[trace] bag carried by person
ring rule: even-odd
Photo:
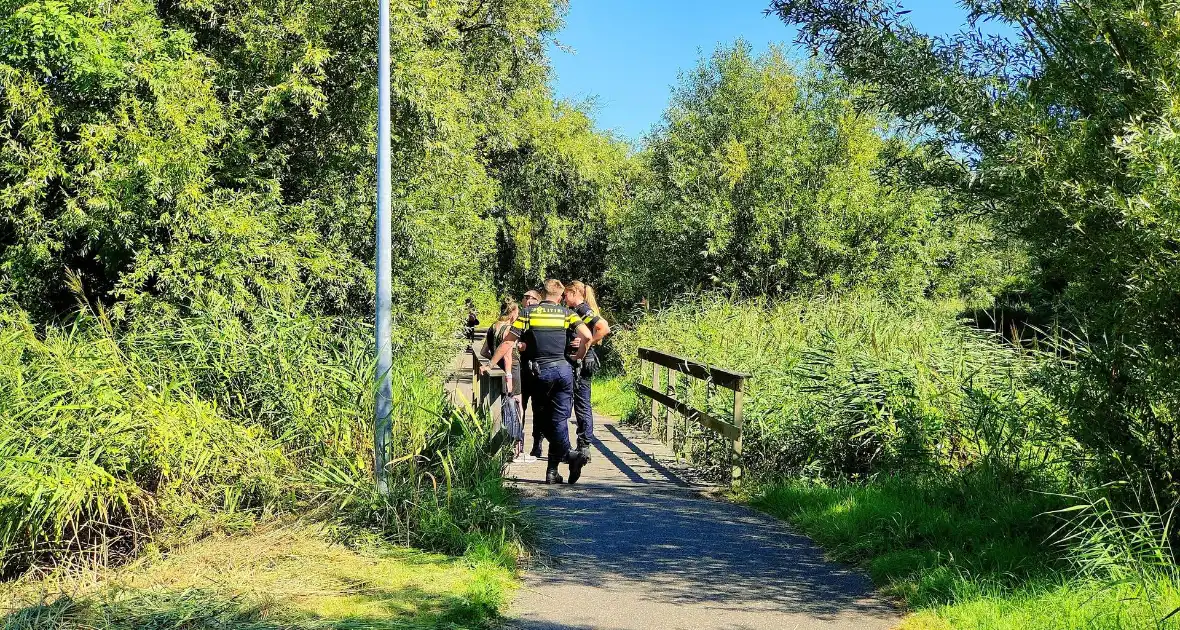
[[[515,396],[509,395],[504,395],[501,400],[502,402],[502,426],[513,441],[524,441],[524,428]]]

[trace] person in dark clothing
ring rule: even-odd
[[[510,360],[512,348],[522,339],[527,345],[522,357],[532,378],[535,423],[540,423],[550,444],[545,482],[549,484],[565,483],[559,472],[560,463],[569,463],[570,483],[576,483],[586,462],[584,454],[571,449],[568,432],[568,419],[571,414],[574,379],[573,369],[566,355],[568,329],[574,329],[580,345],[573,358],[580,361],[588,350],[593,337],[589,329],[577,314],[560,304],[565,288],[560,281],[552,279],[545,282],[545,296],[541,303],[523,310],[514,323],[508,335],[491,359],[493,365],[506,358]]]
[[[467,297],[466,304],[467,313],[464,325],[464,330],[465,336],[469,339],[474,339],[475,330],[479,327],[479,316],[478,311],[472,299]]]
[[[576,313],[592,333],[591,346],[585,353],[585,358],[575,364],[574,411],[577,427],[577,449],[584,454],[588,463],[590,458],[590,445],[594,438],[594,421],[591,403],[591,388],[593,375],[598,369],[599,361],[593,347],[602,341],[610,332],[609,323],[599,315],[595,294],[591,286],[575,280],[566,287],[564,295],[564,303]],[[572,337],[570,341],[570,350],[571,356],[577,349],[581,339]]]

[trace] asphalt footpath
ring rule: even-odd
[[[540,516],[542,548],[527,562],[522,584],[504,625],[523,630],[587,629],[606,630],[748,630],[829,629],[886,630],[899,624],[902,613],[874,592],[866,576],[853,569],[825,560],[820,549],[780,520],[717,498],[713,489],[685,481],[663,444],[617,425],[613,419],[598,416],[592,460],[577,485],[545,486],[543,461],[511,464],[508,473]],[[457,361],[453,390],[462,399],[465,384],[461,361]],[[526,418],[526,436],[531,434],[531,417]]]

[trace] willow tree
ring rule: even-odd
[[[320,312],[369,316],[372,294],[376,0],[299,0],[277,4],[258,0],[143,1],[139,0],[1,0],[0,10],[0,230],[0,289],[45,320],[72,308],[76,289],[127,314],[158,308],[176,309],[215,296],[245,315],[260,300]],[[554,0],[392,0],[395,249],[394,292],[400,321],[446,325],[462,296],[487,283],[487,262],[495,246],[492,213],[501,188],[486,155],[518,146],[524,134],[520,113],[551,104],[543,39],[560,25],[565,3]]]
[[[902,298],[940,293],[986,299],[997,271],[996,261],[975,251],[974,236],[986,236],[986,225],[943,219],[942,197],[926,187],[895,186],[887,176],[891,160],[912,150],[902,138],[886,134],[884,117],[855,108],[858,90],[834,74],[815,67],[798,67],[777,46],[756,58],[746,42],[722,48],[681,76],[662,123],[646,140],[633,201],[612,230],[611,276],[625,296],[661,299],[700,288],[723,290],[741,295],[782,295],[795,292],[837,293],[865,286]]]
[[[538,108],[521,118],[524,133],[517,144],[491,154],[489,160],[501,188],[494,213],[497,223],[497,279],[500,287],[517,294],[551,276],[595,282],[602,280],[607,266],[608,226],[627,200],[630,162],[626,145],[610,135],[597,131],[586,107],[559,103]]]
[[[884,0],[775,0],[772,10],[800,28],[800,42],[835,63],[849,77],[875,86],[866,96],[926,139],[928,161],[911,165],[909,174],[990,215],[1001,228],[1023,241],[1034,267],[1026,285],[1032,306],[1087,342],[1070,351],[1076,369],[1059,381],[1059,400],[1072,410],[1070,426],[1106,479],[1145,472],[1159,489],[1180,497],[1180,281],[1180,54],[1180,4],[1172,0],[968,0],[969,24],[961,33],[935,38],[915,30],[898,3]]]

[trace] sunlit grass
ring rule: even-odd
[[[602,414],[617,419],[624,418],[636,405],[636,393],[628,378],[620,374],[601,374],[594,377],[591,392],[592,406],[596,414]]]
[[[1037,585],[1015,592],[984,594],[951,604],[919,610],[905,620],[898,630],[946,630],[964,628],[984,630],[1130,630],[1180,627],[1173,618],[1165,621],[1142,604],[1135,587],[1128,585],[1110,587],[1088,582],[1063,582]],[[1180,590],[1174,580],[1160,576],[1159,587],[1172,607],[1180,605]]]
[[[484,627],[494,620],[514,587],[514,577],[504,565],[470,558],[455,558],[390,546],[378,541],[347,545],[331,542],[330,532],[319,525],[279,525],[248,536],[214,536],[161,558],[146,557],[121,569],[84,572],[70,571],[39,580],[28,578],[1,587],[0,606],[12,611],[0,626],[8,630],[60,627],[81,627],[119,630],[146,627],[219,627],[218,622],[236,628],[391,628]]]
[[[903,629],[986,628],[998,630],[1090,628],[1100,630],[1180,627],[1175,621],[1162,619],[1180,603],[1180,589],[1175,578],[1162,571],[1147,570],[1144,581],[1105,582],[1081,575],[1069,561],[1070,550],[1053,544],[1053,534],[1062,522],[1049,513],[1070,503],[1067,499],[1047,494],[1013,491],[985,474],[948,479],[891,478],[865,484],[780,483],[758,489],[750,500],[755,506],[788,520],[823,546],[831,558],[861,566],[885,593],[904,602],[911,613],[903,625]]]

